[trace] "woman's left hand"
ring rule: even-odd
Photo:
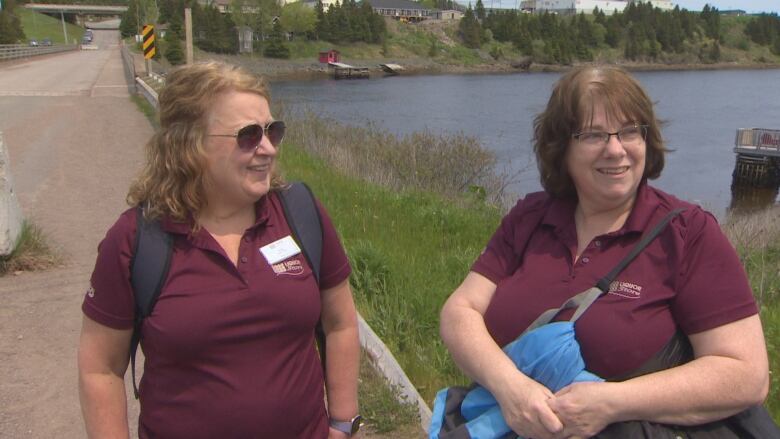
[[[565,428],[555,438],[588,438],[594,436],[604,429],[607,425],[613,422],[613,410],[607,403],[605,396],[605,390],[614,383],[590,382],[581,382],[572,384],[560,390],[548,402],[548,406],[556,413]]]
[[[329,427],[328,438],[329,439],[349,439],[350,436],[343,432],[335,429],[333,427]]]

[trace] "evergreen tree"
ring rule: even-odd
[[[474,13],[476,17],[480,22],[484,20],[486,15],[486,12],[482,0],[477,0],[476,5],[474,11]]]
[[[322,0],[317,0],[315,7],[316,20],[315,29],[315,39],[327,40],[328,39],[326,18],[325,14],[324,7]]]
[[[185,58],[181,42],[178,36],[174,33],[167,33],[165,39],[165,48],[164,57],[173,65],[179,65],[185,63]]]
[[[461,20],[459,24],[459,33],[463,41],[463,43],[466,47],[475,49],[481,47],[482,29],[474,14],[473,10],[469,7]]]
[[[716,40],[712,45],[709,52],[708,57],[710,61],[711,62],[715,63],[720,61],[721,57],[721,52],[720,45]]]
[[[128,8],[122,16],[120,23],[120,32],[122,37],[129,37],[139,33],[138,12],[138,0],[129,0],[127,4]]]
[[[21,22],[15,12],[16,4],[15,0],[2,0],[3,8],[0,12],[0,44],[15,44],[26,39],[25,34],[21,25]]]
[[[284,31],[280,22],[276,21],[273,26],[273,29],[269,41],[264,50],[265,57],[286,59],[290,57],[290,52],[288,47],[284,43],[285,38]]]

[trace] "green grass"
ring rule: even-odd
[[[759,304],[761,317],[766,339],[770,365],[770,391],[766,405],[775,420],[780,421],[780,224],[776,221],[780,216],[780,206],[773,209],[745,216],[730,218],[724,227],[729,237],[736,247],[749,278],[756,299]]]
[[[46,242],[46,238],[41,230],[30,222],[24,221],[22,225],[22,229],[13,252],[9,255],[4,257],[0,257],[0,276],[22,271],[34,271],[43,270],[60,264],[60,257]]]
[[[472,262],[481,251],[500,220],[499,210],[479,203],[461,206],[429,193],[413,191],[394,191],[341,175],[330,169],[321,161],[305,154],[295,147],[286,145],[281,160],[288,179],[306,181],[327,208],[340,234],[351,261],[353,272],[351,279],[358,308],[369,324],[388,346],[426,401],[432,401],[436,391],[448,385],[465,380],[451,361],[438,335],[439,311],[444,301],[466,275]]]
[[[159,129],[159,121],[156,110],[142,95],[138,94],[133,94],[130,99],[135,103],[139,110],[143,113],[150,123],[155,129]]]
[[[35,12],[20,6],[15,8],[15,12],[20,19],[23,29],[28,41],[34,39],[41,41],[42,39],[49,38],[53,44],[66,44],[64,37],[62,23],[58,18],[54,18],[48,15]],[[69,41],[67,44],[76,44],[80,41],[85,29],[74,24],[66,23],[67,34]]]
[[[419,431],[419,418],[416,406],[409,404],[399,404],[398,400],[400,392],[389,385],[384,378],[371,365],[371,359],[365,354],[361,354],[359,396],[360,412],[367,427],[378,433],[385,433],[398,430]],[[410,433],[409,437],[414,437]]]

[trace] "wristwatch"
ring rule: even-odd
[[[361,426],[362,417],[360,415],[356,415],[355,417],[348,421],[341,421],[330,419],[330,426],[333,428],[346,434],[350,437],[358,432]]]

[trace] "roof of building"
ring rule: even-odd
[[[412,1],[406,0],[367,0],[373,8],[392,9],[422,10],[428,10],[425,6],[420,3]]]

